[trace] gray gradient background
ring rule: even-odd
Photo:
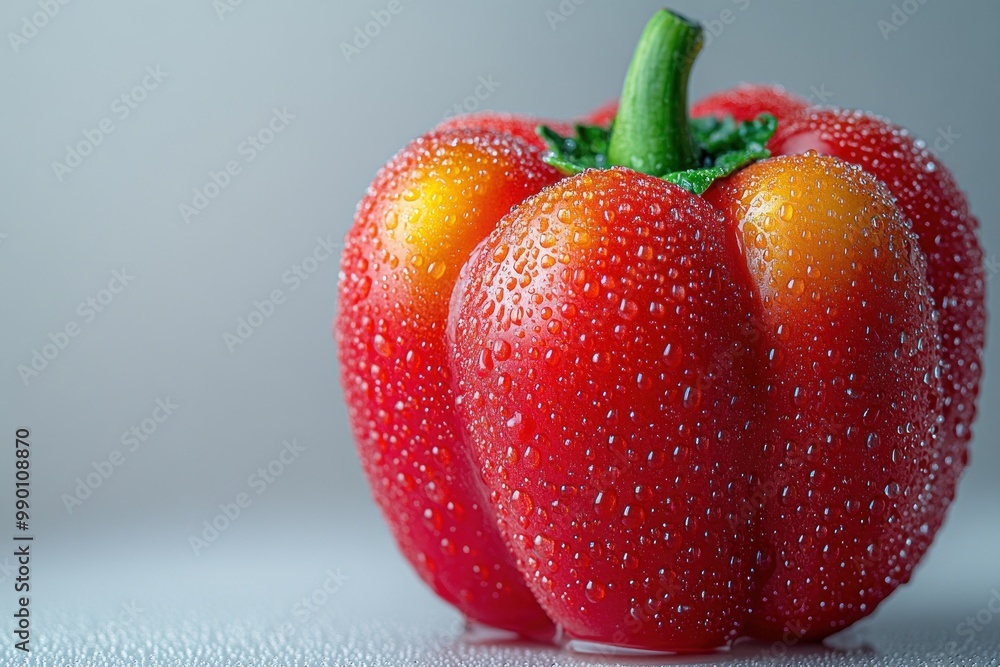
[[[338,46],[388,3],[245,0],[220,19],[210,0],[146,3],[106,0],[67,4],[16,54],[6,38],[0,44],[0,71],[5,91],[0,109],[0,320],[0,434],[12,443],[15,427],[31,428],[38,610],[80,600],[114,606],[142,589],[148,606],[168,597],[242,599],[260,589],[287,590],[291,576],[321,582],[324,568],[356,563],[350,586],[376,618],[401,612],[399,603],[381,612],[377,601],[411,595],[413,609],[435,604],[393,553],[363,481],[346,423],[329,325],[336,308],[337,257],[326,260],[297,291],[282,282],[282,275],[312,252],[319,236],[339,242],[351,223],[354,207],[378,167],[404,143],[437,123],[450,108],[474,93],[480,76],[500,84],[481,107],[557,117],[573,117],[617,95],[637,34],[660,2],[584,1],[553,30],[545,12],[558,11],[559,1],[488,3],[402,0],[403,10],[349,63]],[[982,242],[996,265],[998,202],[995,170],[999,6],[996,2],[928,0],[886,39],[876,25],[894,12],[890,1],[677,1],[670,6],[722,29],[703,52],[693,74],[692,98],[744,81],[780,81],[794,92],[836,105],[876,110],[931,141],[950,131],[941,159],[955,174],[983,223]],[[995,509],[1000,502],[997,395],[997,345],[990,343],[970,468],[945,531],[913,583],[882,611],[900,617],[977,611],[1000,583],[1000,544]],[[295,438],[306,449],[202,555],[193,554],[187,537],[248,486],[248,476],[279,454],[282,440]],[[157,398],[168,398],[181,407],[71,514],[60,499],[116,448],[122,433],[151,414]],[[276,287],[288,300],[232,354],[222,336]],[[15,370],[71,320],[82,331],[26,388]],[[107,116],[117,128],[60,183],[50,165]],[[177,208],[234,158],[243,171],[188,225]],[[246,164],[236,146],[267,123],[277,106],[296,117],[254,161]],[[119,121],[110,104],[141,81],[146,66],[159,66],[168,76],[126,119]],[[88,324],[76,308],[123,267],[136,278]],[[0,10],[3,35],[39,9],[30,0],[8,0]],[[11,609],[15,596],[0,573],[0,611]],[[989,280],[990,311],[997,312],[997,280]],[[11,446],[0,462],[9,471]]]

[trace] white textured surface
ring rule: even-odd
[[[665,664],[698,665],[874,665],[996,665],[1000,659],[1000,631],[984,632],[960,651],[945,650],[946,633],[914,628],[905,631],[883,632],[849,648],[808,646],[776,651],[770,646],[741,645],[729,653],[705,656],[616,658],[575,654],[557,649],[503,641],[478,641],[457,636],[432,618],[424,622],[394,623],[373,620],[326,617],[305,627],[291,637],[284,636],[272,620],[248,614],[229,621],[180,614],[153,619],[120,632],[101,633],[90,621],[66,619],[60,633],[47,640],[45,650],[31,663],[38,665],[171,665],[194,667],[204,665],[431,665],[435,666],[468,665],[483,667],[506,665],[642,665]]]
[[[740,645],[728,653],[678,658],[582,655],[558,649],[467,634],[458,615],[428,592],[397,554],[371,507],[359,506],[352,518],[339,523],[328,516],[300,517],[289,526],[286,517],[257,515],[235,525],[201,555],[164,550],[185,527],[158,526],[155,531],[67,536],[66,541],[40,541],[32,579],[37,582],[31,665],[159,666],[314,665],[470,665],[485,667],[508,665],[647,665],[670,664],[701,665],[1000,665],[1000,542],[995,523],[983,512],[956,512],[912,582],[895,593],[870,619],[827,641],[827,646]],[[300,605],[301,598],[317,594],[331,574],[341,578],[310,612]],[[0,649],[0,665],[24,663],[24,656],[5,638]],[[966,619],[979,614],[982,625],[977,631]]]

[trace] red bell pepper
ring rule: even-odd
[[[359,206],[344,252],[336,333],[350,420],[367,477],[401,549],[436,592],[474,620],[542,639],[553,638],[557,624],[569,639],[664,651],[707,650],[746,636],[767,640],[823,638],[865,616],[910,576],[940,525],[964,464],[978,390],[985,322],[982,259],[975,219],[947,170],[915,138],[884,120],[855,112],[816,109],[775,87],[741,87],[698,103],[689,120],[685,96],[689,69],[702,41],[699,27],[665,10],[655,15],[640,40],[618,105],[599,110],[588,125],[534,128],[534,119],[493,114],[459,117],[410,144],[382,169]]]

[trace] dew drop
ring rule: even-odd
[[[493,347],[493,355],[496,360],[501,361],[507,360],[511,356],[512,348],[508,342],[504,340],[497,340]]]
[[[555,553],[555,541],[550,537],[543,534],[539,534],[534,538],[533,543],[536,553],[545,558],[551,558]]]
[[[779,217],[785,222],[791,222],[794,216],[794,209],[792,205],[786,202],[782,204],[779,210]]]
[[[373,340],[373,345],[376,352],[383,357],[390,357],[393,353],[393,347],[390,341],[389,341],[381,334],[376,334]]]
[[[439,261],[435,261],[430,263],[427,269],[429,275],[434,279],[440,279],[445,273],[448,265],[444,262]]]
[[[541,456],[537,447],[528,446],[524,451],[523,456],[524,463],[531,469],[538,469],[541,462]]]
[[[681,344],[671,342],[666,345],[662,354],[664,362],[668,367],[673,368],[677,366],[680,363],[682,355]]]
[[[494,364],[492,354],[487,348],[480,351],[477,366],[477,372],[480,376],[484,376],[494,369]]]
[[[508,244],[504,243],[499,245],[493,250],[492,258],[494,262],[499,263],[503,261],[507,256],[509,252],[510,248]]]
[[[628,528],[634,530],[639,528],[642,524],[645,518],[645,514],[642,508],[638,506],[627,505],[623,510],[622,519],[622,523]]]
[[[647,460],[650,469],[655,470],[662,468],[666,461],[666,456],[661,450],[653,450],[648,453]]]
[[[534,508],[533,498],[527,493],[520,490],[515,490],[511,496],[511,508],[519,517],[526,517],[531,514]]]
[[[637,315],[639,308],[636,302],[626,299],[622,299],[619,305],[618,313],[623,318],[629,320],[633,319]]]
[[[386,214],[384,220],[384,225],[387,230],[394,230],[398,225],[399,220],[398,218],[398,214],[394,209],[390,209]]]
[[[685,408],[697,408],[700,404],[702,395],[701,390],[693,386],[687,386],[683,393],[683,404]]]
[[[585,595],[590,602],[597,603],[602,601],[606,594],[606,588],[601,584],[590,580],[585,587]]]
[[[595,511],[598,516],[605,518],[612,516],[617,504],[617,496],[613,490],[600,491],[595,498]]]

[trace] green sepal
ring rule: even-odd
[[[691,119],[690,128],[698,156],[699,167],[665,174],[651,174],[680,186],[696,194],[702,194],[716,180],[729,175],[756,161],[771,156],[765,145],[777,129],[777,121],[774,116],[764,113],[753,120],[736,123],[730,116],[723,119],[709,118]],[[612,129],[598,126],[576,125],[572,137],[563,137],[547,126],[539,126],[538,132],[550,150],[542,157],[545,162],[568,176],[591,168],[607,168],[611,166],[606,155]]]
[[[547,126],[539,126],[536,131],[550,149],[543,158],[545,162],[565,174],[569,175],[581,172],[589,168],[605,169],[611,166],[607,159],[607,153],[610,137],[610,129],[602,127],[577,124],[572,137],[564,137]]]

